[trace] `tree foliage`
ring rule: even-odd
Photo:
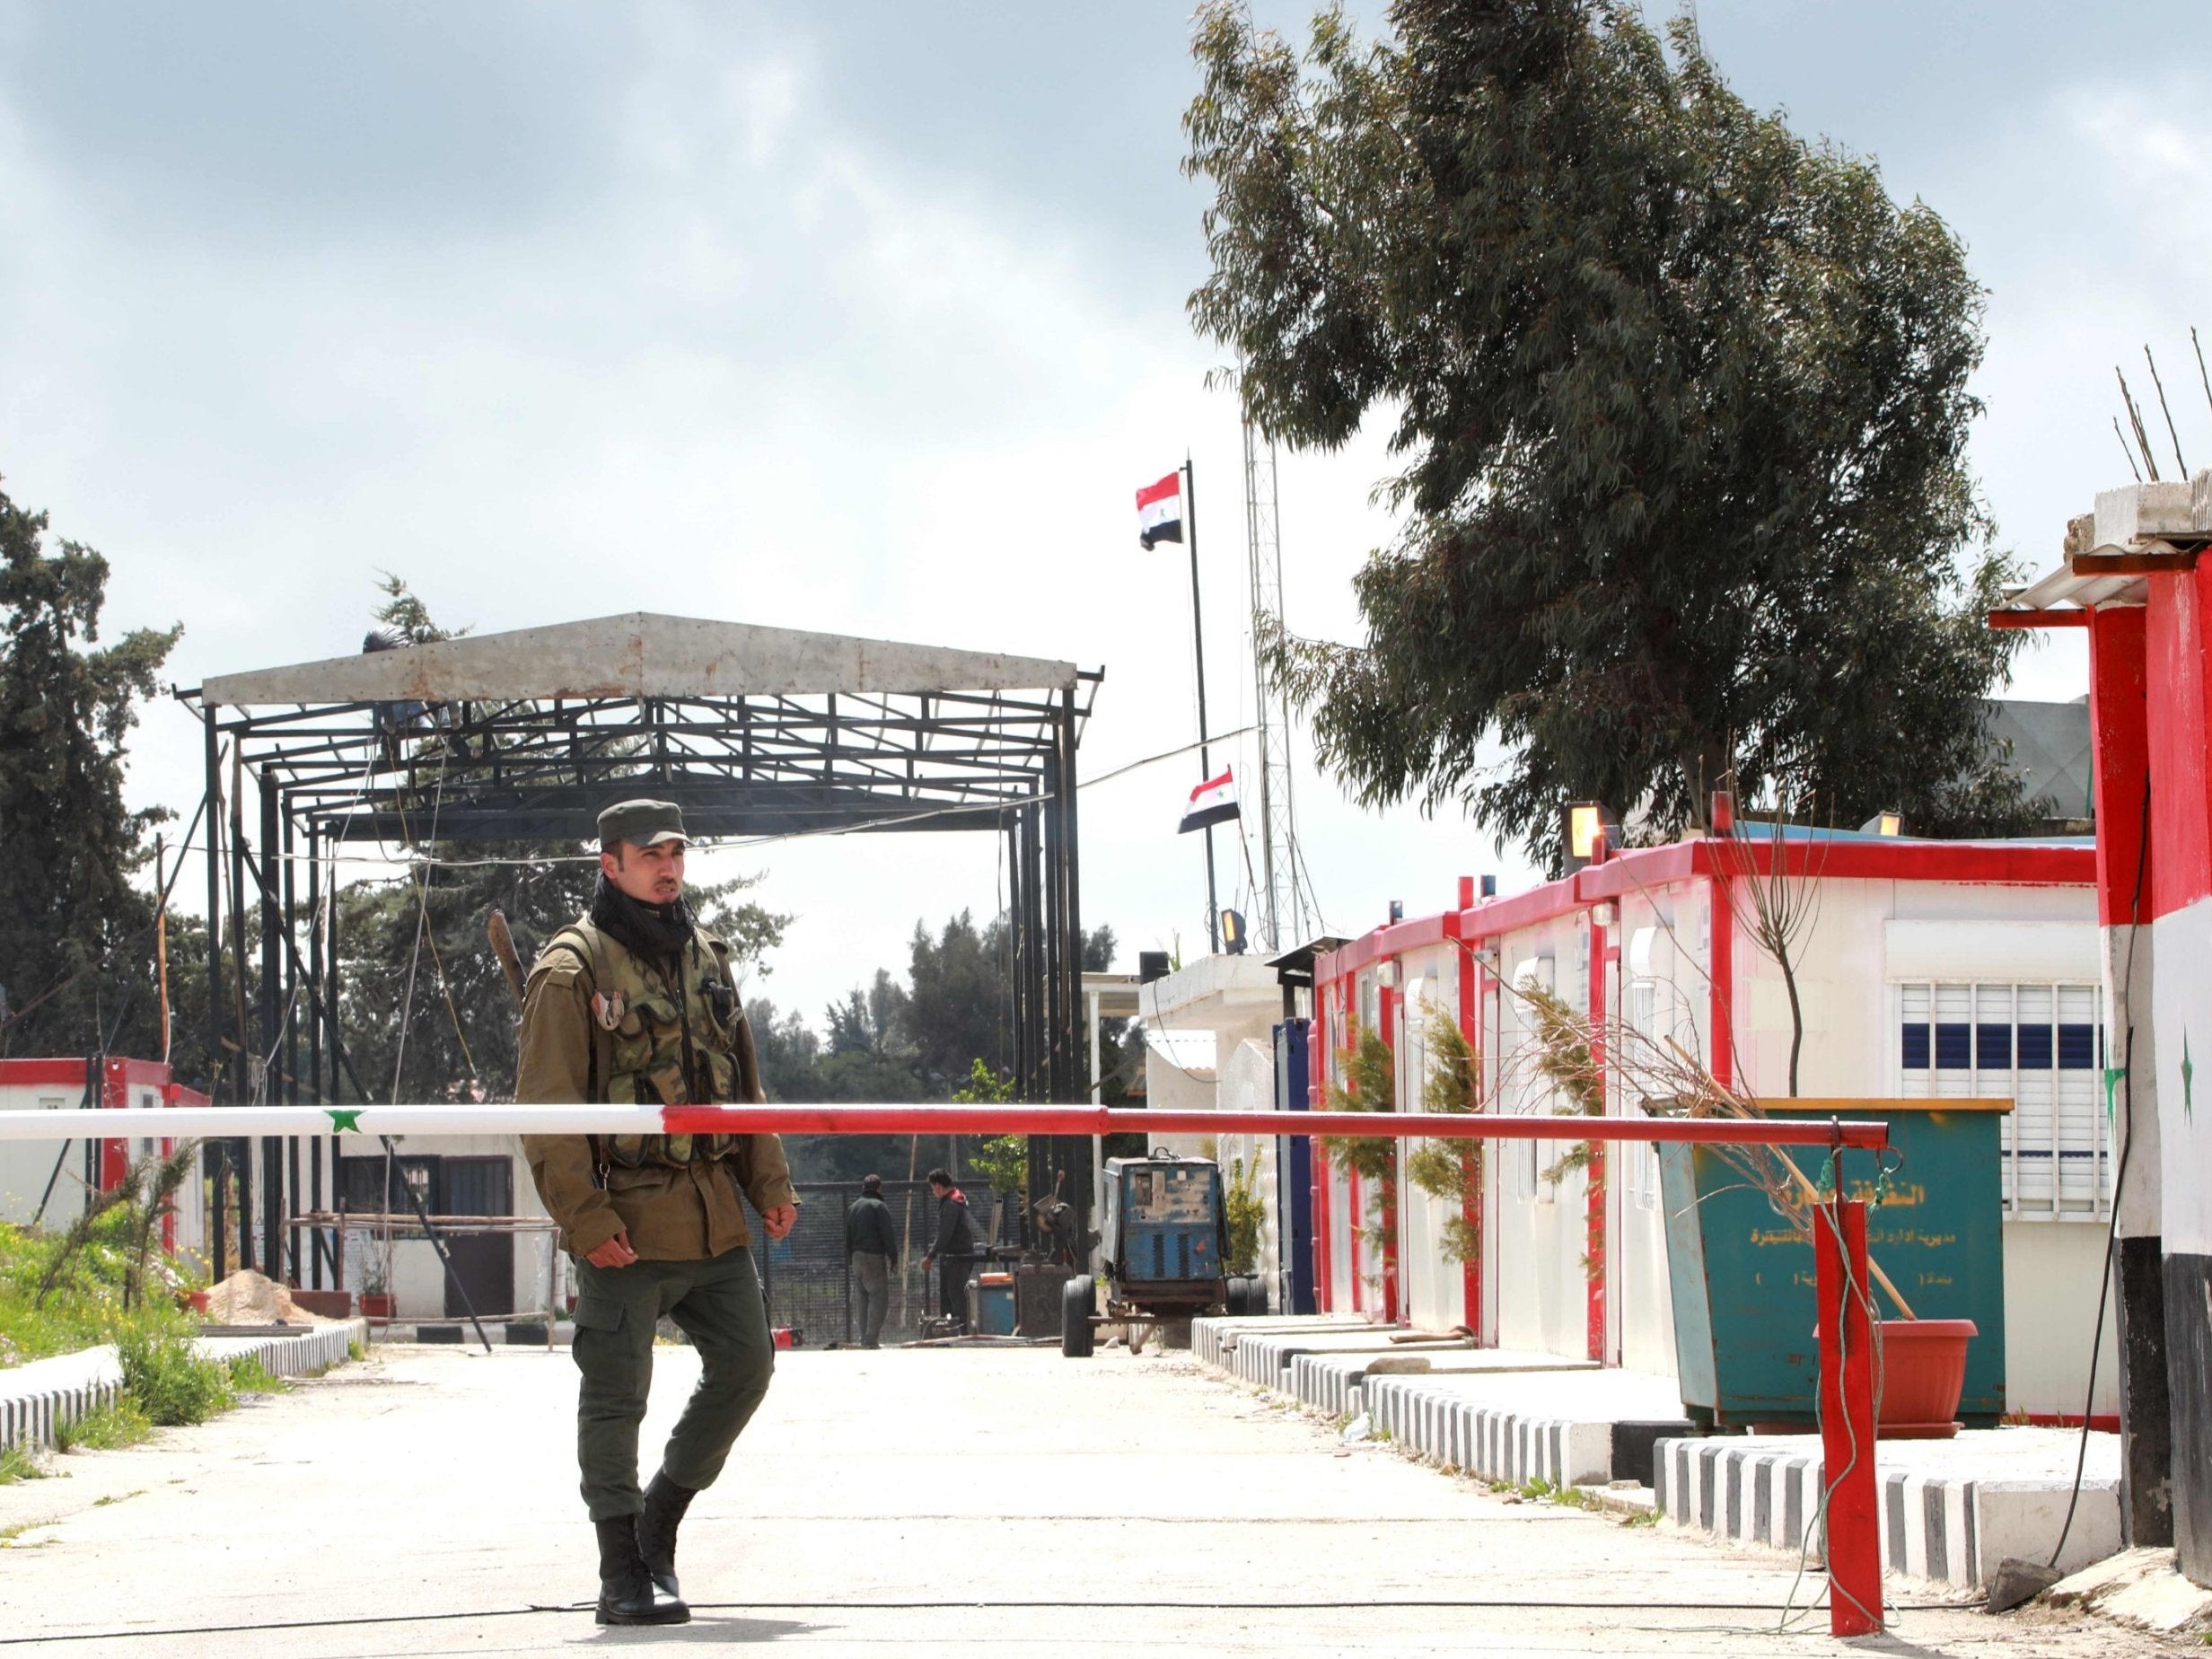
[[[132,879],[150,861],[149,832],[167,813],[127,811],[123,797],[126,739],[181,629],[137,629],[97,650],[110,566],[98,551],[67,539],[45,550],[46,514],[26,511],[0,493],[0,981],[12,1020],[0,1028],[0,1054],[158,1053],[158,1007],[153,991],[154,904]]]
[[[1893,204],[1872,162],[1796,137],[1781,117],[1747,108],[1680,25],[1672,58],[1633,7],[1610,0],[1395,0],[1390,38],[1363,44],[1339,13],[1322,14],[1303,57],[1225,0],[1200,11],[1195,46],[1205,84],[1187,113],[1188,171],[1216,188],[1205,224],[1215,270],[1189,302],[1200,332],[1235,351],[1248,414],[1292,446],[1340,446],[1380,410],[1404,468],[1386,491],[1408,513],[1397,544],[1373,556],[1356,581],[1367,638],[1357,647],[1276,638],[1270,654],[1295,699],[1313,712],[1321,759],[1366,803],[1462,802],[1479,823],[1549,856],[1560,802],[1602,799],[1664,833],[1702,820],[1706,793],[1723,785],[1833,799],[1846,818],[1897,806],[1929,832],[2016,828],[2025,814],[1985,735],[1982,699],[2015,643],[1981,623],[2006,573],[1963,461],[1983,304],[1955,237],[1930,208]]]
[[[825,1008],[819,1035],[797,1011],[780,1009],[765,996],[747,1003],[768,1097],[777,1102],[941,1102],[979,1099],[983,1086],[1011,1088],[1011,957],[1005,917],[978,928],[970,912],[961,912],[935,931],[917,921],[904,984],[884,968]],[[794,1167],[813,1179],[854,1179],[869,1169],[890,1175],[911,1162],[907,1137],[790,1137],[786,1142]],[[1127,1098],[1141,1041],[1124,1021],[1105,1021],[1101,1034],[1102,1089],[1108,1102]],[[963,1152],[923,1154],[925,1162],[981,1170],[990,1156],[974,1137],[962,1137]],[[1084,962],[1085,971],[1105,971],[1116,946],[1111,927],[1101,927],[1087,936]]]

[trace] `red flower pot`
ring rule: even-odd
[[[1881,1393],[1877,1404],[1877,1438],[1945,1438],[1956,1434],[1960,1426],[1955,1418],[1963,1386],[1968,1343],[1979,1331],[1971,1320],[1893,1320],[1881,1322]]]
[[[390,1295],[364,1294],[358,1295],[357,1304],[361,1315],[368,1320],[388,1321],[394,1317],[396,1298]]]
[[[208,1301],[208,1292],[203,1291],[188,1292],[188,1300],[190,1306],[194,1311],[204,1313],[207,1310]]]
[[[1955,1416],[1963,1390],[1968,1341],[1979,1333],[1974,1321],[1962,1320],[1891,1320],[1880,1321],[1881,1343],[1877,1362],[1876,1439],[1950,1438],[1961,1430]]]

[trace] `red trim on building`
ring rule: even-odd
[[[65,1086],[82,1091],[84,1081],[84,1061],[81,1058],[54,1058],[0,1059],[0,1086]]]
[[[2208,682],[2204,645],[2208,606],[2204,586],[2211,573],[2201,569],[2155,580],[2146,620],[2146,679],[2160,691],[2146,707],[2147,750],[2152,777],[2152,833],[2158,853],[2149,874],[2146,922],[2171,914],[2212,892],[2212,813],[2208,813]]]
[[[1619,853],[1575,874],[1512,896],[1377,928],[1315,961],[1316,984],[1342,978],[1371,963],[1441,940],[1481,941],[1573,912],[1602,899],[1624,897],[1690,879],[1766,872],[1772,862],[1772,846],[1755,830],[1727,845],[1704,838]],[[2088,885],[2095,880],[2096,849],[2085,841],[2079,846],[2037,842],[1945,842],[1868,837],[1865,838],[1786,842],[1783,855],[1788,874],[1808,877],[2058,886]]]
[[[2103,926],[2125,925],[2130,920],[2140,872],[2146,902],[2150,889],[2144,834],[2149,778],[2146,672],[2146,610],[2139,606],[2096,610],[2091,627],[2090,689],[2099,922]]]

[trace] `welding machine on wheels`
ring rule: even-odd
[[[1216,1163],[1155,1149],[1149,1157],[1108,1160],[1101,1245],[1106,1276],[1106,1312],[1096,1312],[1094,1283],[1088,1276],[1070,1279],[1063,1291],[1062,1354],[1072,1358],[1091,1356],[1099,1325],[1125,1326],[1132,1353],[1140,1351],[1146,1332],[1210,1313],[1244,1312],[1257,1281],[1232,1280],[1226,1271],[1227,1228],[1221,1170]]]

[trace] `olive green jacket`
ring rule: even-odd
[[[621,1232],[644,1260],[701,1260],[751,1242],[738,1189],[760,1211],[797,1202],[779,1137],[770,1135],[739,1136],[733,1155],[717,1163],[699,1158],[680,1168],[652,1163],[636,1168],[610,1168],[603,1189],[598,1183],[590,1138],[583,1136],[529,1135],[521,1139],[540,1199],[562,1230],[562,1246],[576,1256],[585,1256]],[[550,948],[541,954],[528,981],[518,1040],[517,1102],[577,1103],[592,1101],[592,974],[570,949]],[[733,1049],[738,1099],[756,1103],[764,1100],[751,1035],[741,1009]]]

